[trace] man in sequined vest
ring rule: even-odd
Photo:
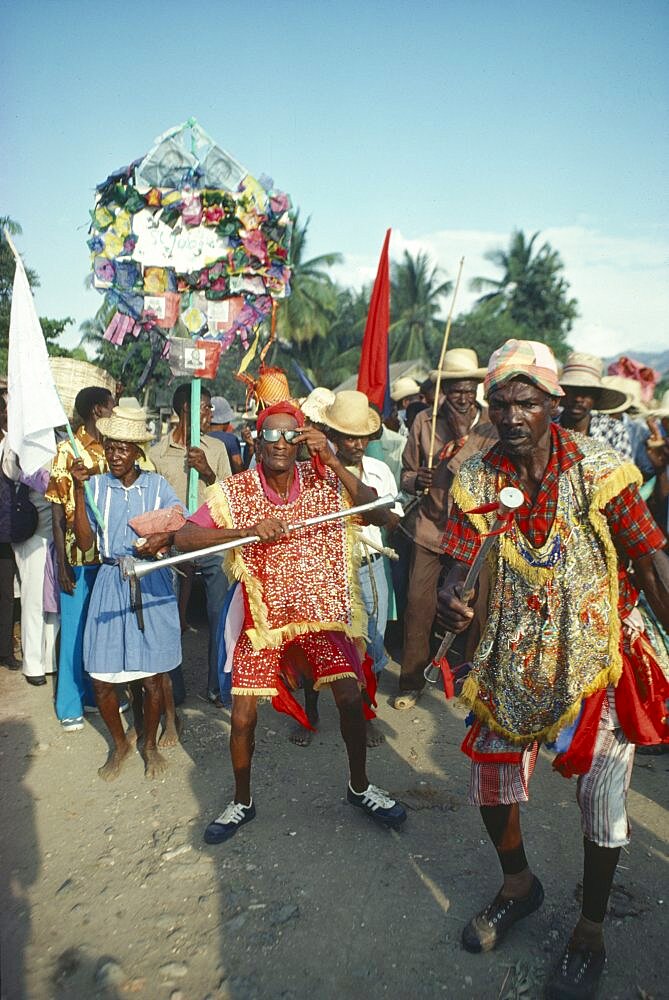
[[[545,344],[511,340],[492,355],[484,383],[491,422],[496,426],[500,442],[462,464],[453,486],[453,507],[443,540],[444,550],[455,562],[439,594],[439,616],[449,630],[460,633],[471,625],[480,632],[461,697],[472,710],[472,726],[462,748],[471,757],[470,802],[478,806],[502,868],[503,886],[493,900],[464,927],[462,945],[471,952],[491,951],[514,923],[538,909],[544,898],[543,887],[528,865],[521,831],[519,803],[528,800],[528,787],[540,743],[558,750],[554,765],[564,776],[578,775],[577,794],[584,836],[583,898],[580,918],[548,984],[546,996],[554,1000],[593,997],[604,963],[603,921],[620,850],[630,840],[626,802],[635,744],[667,739],[665,704],[669,687],[635,606],[638,597],[624,568],[631,562],[636,580],[665,628],[669,625],[669,564],[664,541],[639,493],[640,472],[606,445],[552,423],[562,395],[555,360]],[[495,516],[478,511],[494,501],[503,486],[519,487],[526,499],[496,547],[481,578],[476,609],[467,606],[458,589]]]
[[[346,799],[383,825],[398,827],[406,818],[405,808],[369,781],[366,772],[366,730],[361,693],[361,663],[357,645],[365,635],[364,614],[353,556],[354,528],[346,518],[291,531],[291,524],[373,501],[377,494],[342,464],[319,429],[304,426],[304,415],[288,401],[264,409],[257,420],[259,466],[210,487],[206,502],[174,539],[178,549],[191,551],[235,539],[258,536],[260,541],[231,549],[226,565],[229,577],[240,582],[241,622],[232,657],[232,705],[230,746],[235,782],[235,797],[220,816],[206,827],[205,842],[218,843],[228,839],[255,816],[250,781],[258,698],[271,698],[275,706],[294,715],[297,706],[284,681],[285,675],[307,675],[316,691],[328,685],[337,705],[351,773]],[[298,445],[305,445],[312,461],[296,462]],[[369,511],[369,523],[384,523],[384,511]]]

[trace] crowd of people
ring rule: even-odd
[[[471,349],[452,349],[422,385],[404,376],[390,386],[391,412],[382,416],[361,392],[315,388],[305,399],[263,398],[252,421],[202,387],[200,413],[191,413],[190,385],[179,385],[172,400],[175,424],[155,443],[139,403],[92,386],[79,391],[75,406],[80,423],[73,440],[61,439],[53,464],[28,478],[10,452],[3,451],[0,538],[0,664],[39,686],[56,673],[54,716],[67,733],[84,729],[86,711],[100,711],[114,747],[98,775],[114,781],[137,745],[142,750],[147,778],[157,778],[168,765],[160,749],[178,742],[181,724],[177,710],[186,695],[181,668],[181,641],[194,577],[204,584],[209,629],[206,692],[213,710],[231,711],[232,800],[205,829],[205,842],[220,845],[257,816],[250,780],[259,699],[292,716],[291,742],[306,748],[319,723],[318,699],[324,687],[332,690],[348,759],[347,801],[384,826],[400,828],[407,818],[403,805],[367,777],[367,751],[384,739],[375,721],[376,689],[388,662],[389,621],[403,623],[399,678],[392,704],[398,712],[416,707],[442,629],[458,635],[451,656],[470,724],[462,749],[471,758],[470,802],[478,808],[502,869],[503,887],[463,930],[462,946],[475,953],[495,948],[512,925],[538,909],[545,893],[526,856],[519,818],[540,745],[555,752],[554,768],[575,777],[584,837],[583,909],[548,985],[548,997],[593,997],[604,962],[603,922],[618,856],[630,838],[626,804],[635,746],[657,754],[667,746],[666,701],[669,694],[669,519],[669,400],[646,406],[636,379],[603,375],[602,359],[575,351],[561,370],[546,345],[509,340],[483,366]],[[500,489],[519,488],[524,501],[492,547],[473,591],[462,590],[468,571],[497,516]],[[20,593],[22,661],[12,643],[16,587]],[[141,580],[120,570],[128,558],[154,562]],[[160,561],[170,550],[186,554],[176,573]],[[197,502],[188,508],[190,476],[197,476]],[[200,445],[190,446],[192,420],[199,421]],[[224,543],[224,553],[202,552]],[[134,721],[123,722],[130,702]]]

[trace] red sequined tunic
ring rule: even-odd
[[[238,695],[276,696],[276,676],[291,662],[307,662],[316,687],[343,677],[360,678],[360,660],[353,640],[364,638],[365,620],[353,558],[352,518],[299,529],[277,542],[251,544],[231,550],[226,561],[227,574],[241,582],[244,594],[245,614],[244,629],[234,651],[232,693]],[[278,506],[268,498],[256,470],[239,474],[211,487],[206,500],[212,517],[218,527],[245,528],[271,516],[291,524],[352,506],[349,495],[329,468],[322,479],[308,462],[294,466],[300,484],[296,500]]]

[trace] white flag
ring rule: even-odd
[[[47,349],[24,266],[10,240],[16,261],[10,320],[8,360],[8,424],[7,447],[18,455],[22,470],[27,474],[33,473],[52,459],[56,452],[54,428],[67,424],[67,418],[57,393],[49,364]]]

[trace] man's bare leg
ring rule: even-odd
[[[305,713],[310,724],[317,730],[319,720],[318,705],[318,693],[314,691],[313,680],[309,677],[303,675],[303,685],[305,705]],[[312,742],[313,732],[298,723],[291,727],[289,738],[292,743],[298,746],[306,747]]]
[[[106,763],[98,769],[98,774],[101,779],[107,781],[114,781],[119,775],[122,767],[133,750],[133,743],[127,738],[119,710],[119,705],[116,690],[113,684],[92,678],[96,702],[102,718],[114,742],[114,748],[110,753]]]
[[[255,747],[255,732],[257,721],[257,697],[245,695],[233,695],[231,722],[230,750],[235,782],[234,802],[248,806],[251,802],[251,788],[250,783],[252,758]]]
[[[144,732],[143,753],[145,761],[145,778],[154,779],[161,775],[168,767],[167,761],[158,751],[156,745],[157,732],[163,708],[163,688],[162,677],[159,673],[142,679],[142,684],[144,692]]]
[[[179,741],[182,728],[182,719],[177,715],[174,700],[171,675],[167,672],[160,675],[162,686],[162,692],[164,708],[165,722],[165,726],[158,744],[160,748],[168,749],[177,745]]]
[[[369,783],[366,771],[366,726],[362,706],[362,699],[357,680],[353,678],[343,678],[332,682],[330,686],[340,715],[340,730],[346,746],[350,772],[350,783],[353,791],[360,793],[366,790]]]

